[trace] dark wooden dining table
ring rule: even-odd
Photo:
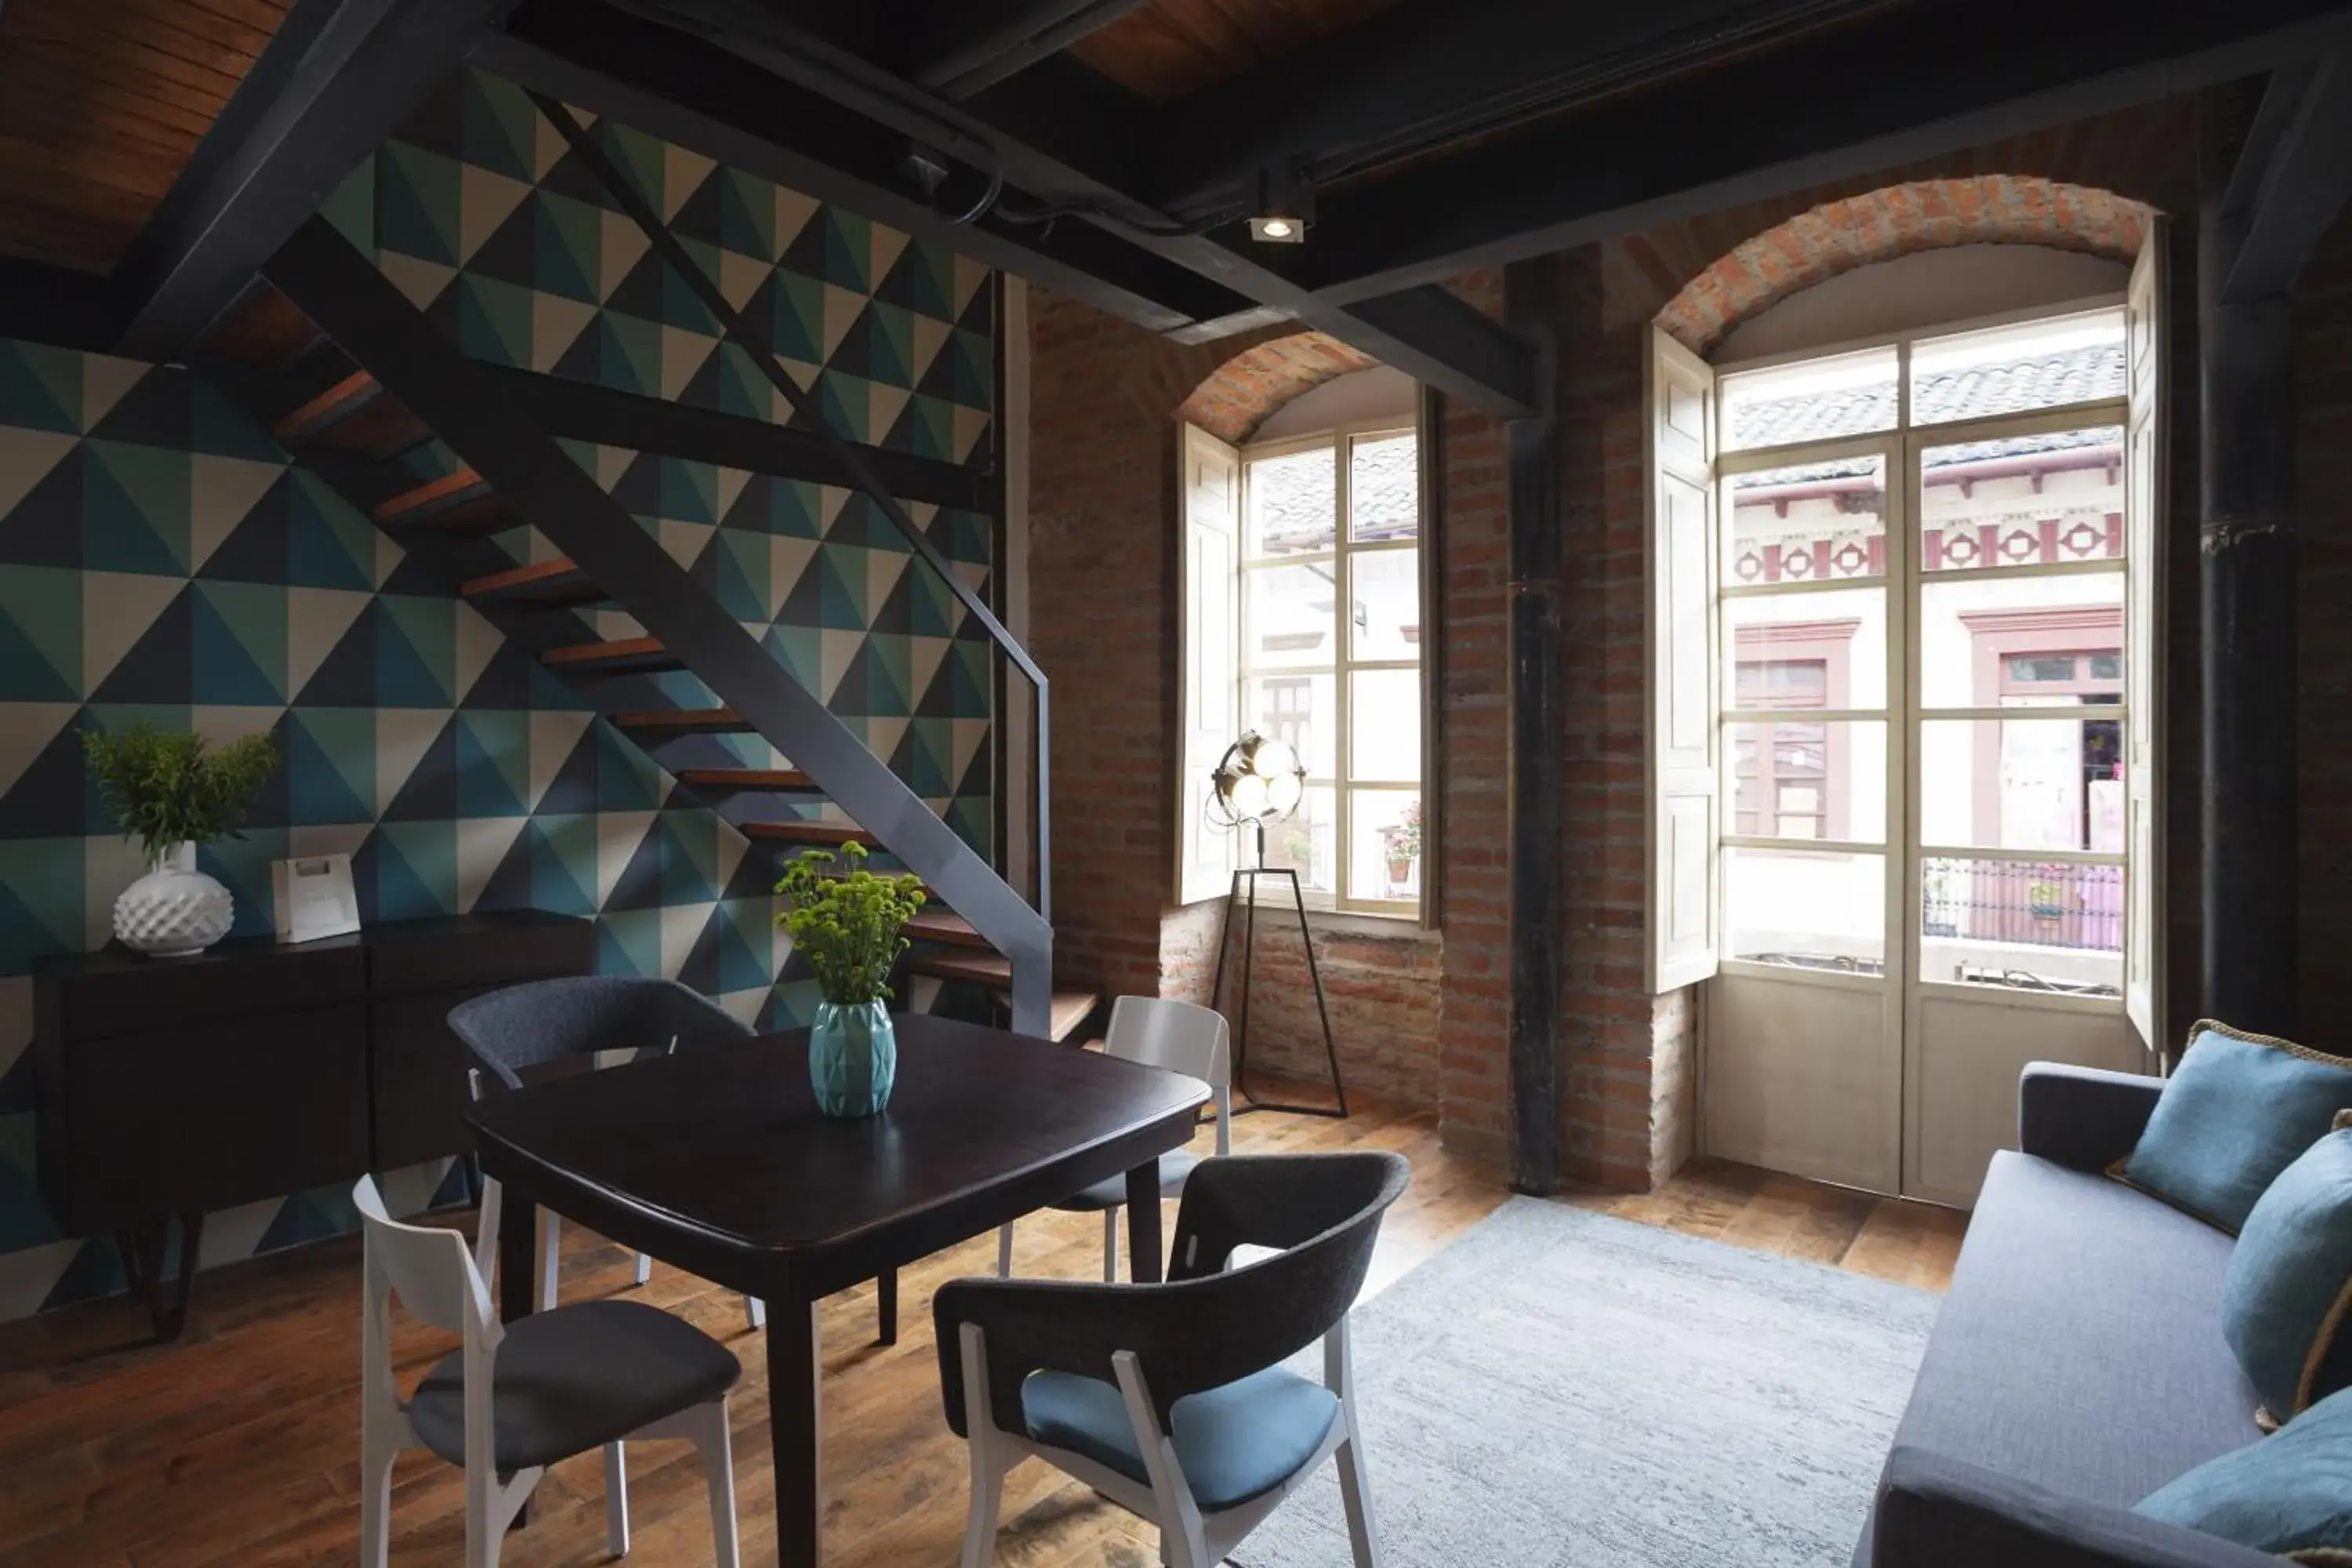
[[[1210,1089],[1197,1079],[992,1028],[919,1015],[897,1016],[897,1084],[886,1112],[856,1121],[826,1118],[814,1107],[803,1029],[557,1079],[485,1100],[470,1113],[485,1173],[505,1184],[499,1265],[502,1318],[510,1322],[532,1310],[534,1208],[545,1207],[620,1245],[765,1301],[778,1549],[784,1568],[815,1568],[821,1523],[817,1301],[1125,1172],[1132,1278],[1147,1282],[1162,1277],[1158,1158],[1189,1141]]]

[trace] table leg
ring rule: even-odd
[[[767,1337],[779,1563],[785,1568],[815,1568],[819,1562],[822,1502],[820,1489],[820,1374],[816,1304],[779,1295],[769,1297]]]
[[[898,1339],[898,1270],[893,1267],[877,1277],[877,1330],[878,1342],[884,1345],[896,1345]]]
[[[1156,1160],[1127,1172],[1126,1185],[1129,1236],[1129,1279],[1136,1283],[1156,1283],[1162,1280],[1160,1187],[1160,1163]]]

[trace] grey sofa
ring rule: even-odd
[[[2021,1079],[2021,1152],[1994,1156],[1854,1560],[1862,1568],[2277,1568],[2278,1558],[2128,1512],[2148,1492],[2203,1461],[2261,1438],[2252,1417],[2257,1403],[2219,1328],[2222,1278],[2234,1243],[2230,1237],[2101,1173],[2136,1142],[2160,1090],[2154,1079],[2036,1063]]]

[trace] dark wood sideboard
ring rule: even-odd
[[[445,1021],[457,1002],[520,981],[593,972],[596,949],[593,923],[571,917],[520,911],[383,923],[352,935],[287,946],[267,938],[230,940],[194,958],[149,959],[119,947],[45,961],[37,968],[34,1045],[39,1090],[38,1161],[42,1194],[58,1223],[72,1236],[116,1233],[132,1288],[147,1300],[159,1338],[174,1338],[182,1327],[205,1213],[469,1151],[463,1050]],[[182,1222],[179,1278],[168,1299],[163,1273],[170,1219]]]

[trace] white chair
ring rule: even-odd
[[[1215,1146],[1217,1156],[1229,1155],[1232,1113],[1230,1054],[1227,1021],[1213,1009],[1171,999],[1122,994],[1115,1000],[1105,1044],[1106,1055],[1198,1078],[1212,1086],[1216,1108]],[[1118,1215],[1126,1201],[1125,1176],[1114,1176],[1048,1206],[1065,1212],[1101,1212],[1104,1225],[1104,1281],[1118,1280]],[[1164,1197],[1179,1197],[1199,1158],[1181,1149],[1160,1157],[1160,1192]],[[998,1278],[1012,1277],[1013,1223],[1000,1228]]]
[[[949,1426],[969,1442],[971,1491],[962,1568],[986,1568],[992,1562],[1005,1474],[1024,1458],[1040,1458],[1160,1529],[1162,1561],[1175,1568],[1214,1568],[1325,1461],[1335,1462],[1355,1568],[1379,1568],[1380,1560],[1348,1336],[1348,1314],[1368,1270],[1382,1214],[1407,1184],[1407,1163],[1390,1152],[1223,1158],[1201,1164],[1181,1202],[1166,1285],[963,1279],[943,1285],[934,1299]],[[1325,1353],[1320,1384],[1288,1370],[1283,1362],[1319,1338]],[[1227,1267],[1246,1247],[1258,1260]]]
[[[629,1550],[624,1440],[677,1437],[693,1440],[704,1459],[719,1568],[739,1566],[728,1396],[741,1370],[732,1352],[686,1321],[637,1301],[595,1301],[533,1315],[503,1328],[492,1310],[488,1290],[459,1232],[393,1221],[372,1178],[362,1178],[352,1192],[365,1231],[362,1414],[361,1559],[362,1568],[387,1568],[393,1464],[399,1449],[421,1446],[465,1469],[465,1568],[495,1568],[505,1532],[551,1463],[601,1447],[604,1451],[607,1545],[615,1557]],[[404,1401],[394,1378],[389,1311],[394,1293],[409,1314],[461,1337],[461,1345],[436,1364]]]

